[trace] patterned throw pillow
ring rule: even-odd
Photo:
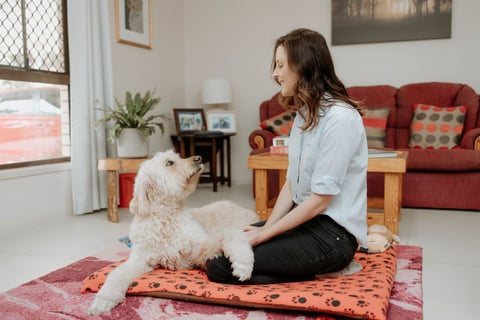
[[[427,149],[452,149],[459,148],[467,107],[463,105],[452,107],[440,107],[423,104],[414,104],[414,113],[410,129],[410,136],[409,145],[412,148]]]
[[[296,116],[296,112],[291,110],[287,110],[275,116],[261,122],[260,125],[262,129],[268,130],[272,132],[278,136],[289,136],[291,128],[293,124],[294,117]]]
[[[368,148],[384,148],[385,144],[386,130],[389,112],[390,112],[390,108],[371,108],[373,109],[368,109],[366,113],[363,117],[363,122],[367,136]]]

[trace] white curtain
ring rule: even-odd
[[[96,121],[102,113],[94,109],[104,105],[113,105],[112,44],[111,46],[110,1],[86,0],[68,0],[68,19],[71,93],[70,97],[71,109],[71,149],[72,183],[74,215],[78,215],[95,211],[106,207],[106,188],[105,173],[97,171],[97,160],[107,156],[107,144],[105,126],[95,127]]]

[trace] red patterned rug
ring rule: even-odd
[[[81,294],[82,280],[91,273],[128,256],[128,250],[120,244],[107,251],[94,256],[85,258],[65,267],[6,292],[0,294],[0,318],[5,320],[16,319],[126,319],[132,320],[143,319],[210,319],[246,319],[250,320],[259,319],[341,319],[330,316],[322,316],[317,314],[286,311],[246,308],[205,304],[176,300],[135,296],[130,296],[110,313],[106,315],[92,318],[85,313],[94,297],[93,293]],[[422,249],[417,246],[398,246],[397,270],[387,315],[387,319],[392,320],[415,319],[423,319],[422,278]]]

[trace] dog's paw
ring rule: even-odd
[[[107,300],[107,299],[100,297],[97,296],[93,302],[90,306],[88,310],[88,314],[93,316],[94,315],[100,315],[108,312],[116,306],[120,301]]]
[[[238,268],[234,268],[232,274],[238,278],[242,282],[250,279],[252,273],[253,267],[251,268],[240,268],[236,267]]]
[[[250,279],[253,269],[253,261],[252,263],[248,262],[241,262],[235,261],[237,262],[232,263],[232,270],[233,268],[232,274],[237,277],[240,281],[245,281]]]

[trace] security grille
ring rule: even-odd
[[[68,68],[66,58],[66,38],[64,32],[64,15],[63,0],[2,0],[0,6],[0,66],[4,66],[31,71],[44,71],[58,73],[68,73]]]

